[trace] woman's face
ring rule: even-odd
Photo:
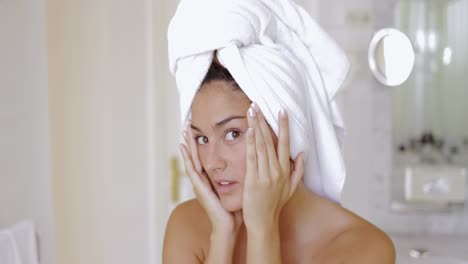
[[[192,106],[192,133],[197,142],[199,157],[201,164],[209,178],[225,209],[231,212],[237,211],[242,209],[243,186],[246,167],[246,133],[248,128],[247,115],[251,102],[241,90],[234,90],[233,85],[225,81],[211,81],[203,85],[195,97]]]

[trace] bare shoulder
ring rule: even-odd
[[[374,263],[391,264],[395,264],[395,251],[393,243],[389,237],[382,231],[376,227],[369,225],[362,225],[353,227],[337,236],[335,240],[331,242],[328,252],[337,252],[332,256],[328,256],[329,260],[323,263],[351,263],[370,264]]]
[[[201,206],[196,199],[193,199],[180,204],[173,210],[167,224],[165,233],[163,251],[163,264],[182,263],[202,263],[204,252],[203,247],[209,243],[210,224],[206,214]]]
[[[368,263],[395,264],[395,249],[392,241],[387,234],[377,227],[361,217],[338,205],[332,205],[336,215],[339,215],[342,220],[342,225],[340,230],[331,241],[327,245],[318,258],[321,260],[320,263],[355,263],[364,264]]]

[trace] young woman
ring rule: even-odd
[[[368,222],[337,204],[308,190],[301,180],[304,174],[304,153],[290,159],[290,143],[288,114],[285,110],[278,113],[279,132],[277,137],[256,104],[250,101],[228,71],[214,60],[194,99],[191,108],[191,119],[184,131],[185,144],[180,147],[184,160],[186,173],[190,178],[197,198],[181,204],[173,212],[168,223],[164,241],[163,264],[200,263],[238,263],[261,264],[265,263],[324,264],[350,263],[367,264],[390,264],[395,262],[395,251],[392,243],[386,234]]]

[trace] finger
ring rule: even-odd
[[[263,134],[259,125],[257,112],[253,104],[252,104],[249,111],[249,126],[254,129],[255,138],[254,136],[255,142],[256,153],[257,159],[257,169],[256,178],[264,180],[269,179],[268,172],[269,172],[268,167],[268,157],[266,151],[266,147],[265,143],[263,139]]]
[[[182,155],[184,160],[185,172],[191,182],[193,187],[194,193],[198,195],[197,193],[198,189],[196,188],[196,184],[194,183],[192,179],[192,175],[188,167],[189,165],[187,164],[189,161],[192,162],[192,156],[191,152],[189,136],[187,128],[189,126],[185,125],[183,131],[183,136],[185,144],[186,145],[180,144],[179,149]],[[183,152],[185,151],[186,153]]]
[[[294,170],[291,175],[290,190],[290,196],[294,193],[299,183],[302,179],[304,175],[305,169],[305,157],[303,152],[301,152],[296,158],[294,164]]]
[[[203,171],[200,173],[199,172],[199,176],[204,185],[209,189],[213,191],[213,193],[216,193],[214,188],[210,180],[209,179],[209,178],[205,171],[201,170]]]
[[[199,159],[198,150],[198,146],[196,141],[193,135],[191,127],[191,122],[189,121],[186,125],[184,129],[183,135],[187,148],[188,152],[188,154],[192,161],[194,166],[194,170],[198,173],[199,177],[203,182],[203,183],[209,187],[211,187],[211,184],[207,176],[208,175],[203,174],[203,168]]]
[[[273,177],[277,177],[284,173],[281,173],[275,148],[271,132],[270,127],[266,121],[264,116],[260,109],[255,105],[257,108],[258,117],[257,119],[259,127],[262,132],[264,145],[265,144],[268,163],[270,172],[267,176]],[[285,175],[289,175],[289,173]]]
[[[188,130],[189,132],[189,120],[184,126],[182,134],[183,134],[184,142],[185,142],[185,146],[189,146],[189,143],[190,145]],[[189,147],[188,150],[187,148],[189,154],[191,155],[191,151]]]
[[[289,124],[289,120],[287,112],[283,108],[278,115],[279,124],[278,147],[278,156],[280,165],[282,170],[285,175],[290,175],[290,143]]]
[[[195,171],[199,173],[200,175],[202,172],[203,168],[199,159],[198,149],[198,145],[195,138],[194,138],[191,127],[191,122],[189,121],[184,128],[183,135],[185,141],[185,145],[187,146],[189,156],[191,157],[195,168]]]
[[[194,165],[196,171],[200,174],[202,173],[202,166],[200,160],[199,161],[198,145],[195,138],[194,139],[193,133],[191,127],[191,123],[189,123],[188,134],[189,145],[190,151]]]
[[[187,175],[194,186],[195,187],[199,186],[202,183],[200,177],[195,177],[196,173],[187,147],[183,144],[182,143],[179,147],[181,153],[183,157],[185,170],[186,175]]]
[[[214,189],[209,179],[207,174],[204,172],[203,167],[199,158],[199,156],[197,140],[194,138],[192,129],[191,128],[191,122],[189,122],[186,127],[187,127],[187,132],[184,132],[185,139],[187,143],[189,146],[189,150],[190,156],[194,165],[195,170],[198,174],[203,183],[209,188],[213,190],[214,192]]]
[[[188,149],[185,145],[181,144],[179,148],[182,154],[184,161],[185,171],[191,182],[193,187],[196,194],[201,198],[203,198],[199,196],[210,195],[211,192],[214,196],[215,195],[212,189],[209,181],[205,175],[201,175],[196,172],[194,167],[190,155],[189,157]]]
[[[191,159],[189,155],[187,147],[181,143],[180,149],[183,155],[186,172],[187,176],[188,175],[194,189],[195,194],[201,205],[205,210],[210,217],[212,223],[220,222],[216,220],[216,215],[219,215],[219,210],[224,210],[218,197],[214,190],[212,189],[208,179],[204,174],[200,175],[196,172]]]
[[[256,180],[256,176],[254,176],[258,173],[257,162],[257,153],[256,149],[255,138],[256,136],[253,128],[248,128],[247,133],[247,138],[246,157],[247,161],[246,168],[246,184],[250,185],[255,178]]]

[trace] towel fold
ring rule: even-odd
[[[310,190],[335,202],[340,202],[346,172],[341,150],[344,133],[344,125],[335,101],[335,96],[349,69],[349,63],[344,53],[335,42],[300,6],[289,0],[181,0],[169,26],[168,33],[169,65],[171,72],[175,77],[180,97],[181,115],[182,124],[190,118],[191,104],[213,60],[215,50],[220,64],[226,67],[249,99],[257,103],[274,132],[278,135],[278,125],[277,114],[281,108],[287,110],[290,122],[291,156],[295,157],[299,152],[305,152],[306,164],[304,183]]]
[[[39,264],[39,258],[38,245],[36,236],[36,232],[34,224],[32,220],[24,220],[17,223],[10,229],[14,236],[22,262],[22,264]]]
[[[13,233],[9,230],[0,230],[0,263],[3,264],[22,264],[19,254],[19,251],[16,243],[14,237]]]
[[[39,256],[34,223],[30,220],[24,220],[19,222],[9,229],[0,230],[0,264],[39,264]]]

